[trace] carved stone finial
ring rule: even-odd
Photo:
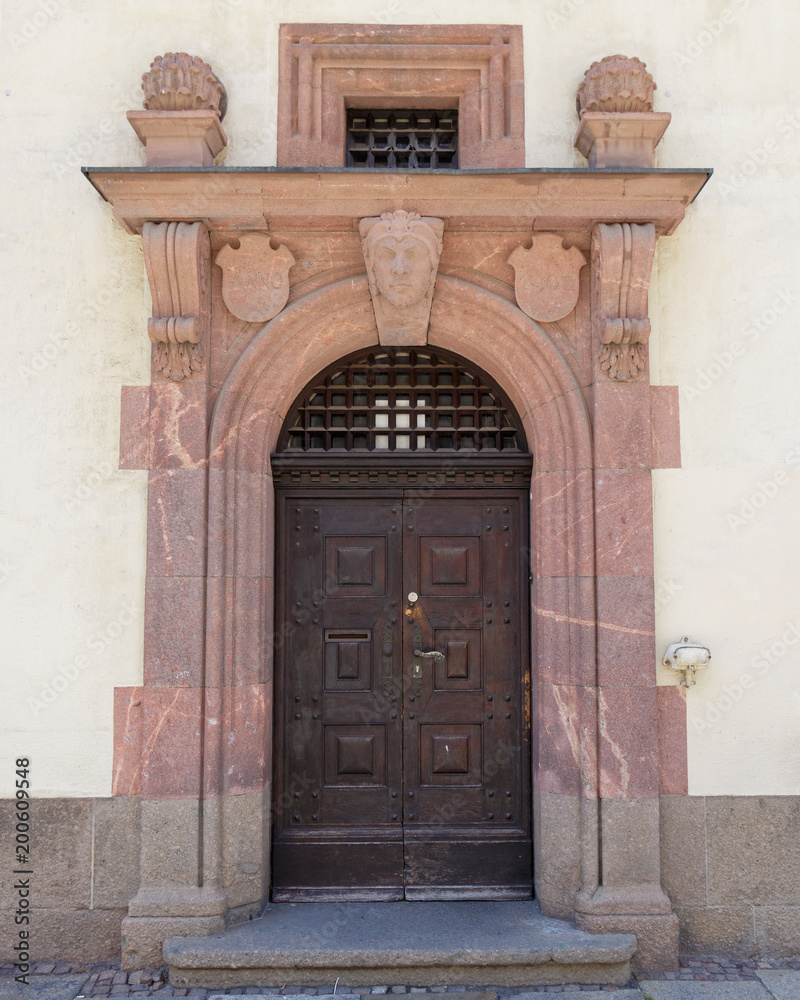
[[[647,359],[646,350],[651,328],[648,312],[648,291],[656,239],[654,224],[596,224],[592,237],[592,304],[593,326],[599,346],[599,365],[609,378],[621,381],[636,379],[644,370]]]
[[[375,217],[361,219],[359,228],[380,343],[395,346],[417,346],[426,344],[434,286],[442,247],[443,220],[400,210]]]
[[[208,332],[210,317],[210,287],[209,274],[210,240],[205,224],[180,222],[158,223],[145,222],[143,226],[143,251],[151,292],[153,315],[148,322],[148,335],[156,346],[155,369],[173,380],[183,380],[202,368],[202,342]]]
[[[169,53],[156,58],[142,78],[145,111],[135,110],[127,112],[127,118],[146,148],[148,166],[162,167],[183,166],[212,166],[215,158],[228,143],[220,122],[226,110],[226,91],[209,66],[202,60],[184,53]]]
[[[578,89],[577,99],[579,116],[586,112],[600,112],[633,113],[653,111],[653,93],[656,88],[652,75],[646,71],[646,66],[641,60],[617,54],[592,63]]]
[[[579,292],[579,276],[581,268],[586,264],[586,258],[576,246],[564,249],[562,237],[555,233],[533,235],[530,248],[517,247],[508,258],[508,263],[515,269],[515,295],[520,309],[534,320],[545,322],[557,321],[572,312],[577,303]]]
[[[656,85],[642,60],[615,54],[594,63],[586,72],[577,94],[577,108],[581,123],[573,145],[588,159],[590,167],[653,167],[654,150],[671,121],[670,114],[653,112],[653,95]]]
[[[151,111],[185,111],[214,110],[222,120],[226,111],[227,99],[225,88],[215,75],[211,67],[200,58],[181,53],[168,53],[153,60],[149,71],[142,76],[142,86],[145,96],[143,104],[144,108]]]

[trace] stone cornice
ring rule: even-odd
[[[128,232],[140,234],[145,222],[176,221],[203,221],[210,230],[351,229],[362,218],[402,209],[444,219],[446,230],[563,231],[590,231],[596,223],[653,223],[658,236],[672,233],[713,171],[706,169],[526,169],[422,172],[328,169],[234,168],[83,168],[83,174],[113,208],[115,216]]]

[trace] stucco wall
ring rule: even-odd
[[[798,794],[800,790],[797,573],[800,447],[794,339],[799,293],[793,205],[797,203],[800,120],[792,118],[789,38],[800,32],[800,9],[789,3],[632,0],[554,2],[451,0],[347,0],[339,20],[372,23],[502,22],[524,24],[527,162],[532,166],[583,166],[573,147],[575,88],[592,60],[619,51],[643,58],[657,81],[656,108],[675,116],[656,157],[660,167],[713,166],[717,172],[674,237],[660,241],[652,288],[652,381],[681,386],[682,470],[655,472],[658,649],[687,632],[712,647],[712,668],[688,694],[690,793],[710,795]],[[157,53],[181,48],[206,57],[228,88],[228,165],[274,164],[278,23],[335,20],[330,0],[266,4],[258,0],[211,0],[207,3],[143,0],[3,0],[0,27],[6,131],[2,174],[6,330],[2,370],[3,470],[0,575],[5,655],[2,760],[28,754],[35,763],[34,791],[41,795],[106,796],[111,792],[112,689],[141,682],[146,473],[117,470],[120,387],[149,381],[148,295],[138,239],[125,235],[80,172],[80,165],[142,165],[143,151],[123,112],[140,104],[139,76]],[[0,795],[9,793],[14,775],[0,774]]]

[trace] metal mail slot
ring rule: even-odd
[[[371,638],[371,630],[347,630],[325,629],[325,642],[339,641],[356,642],[368,642]]]

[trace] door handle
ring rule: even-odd
[[[431,658],[438,662],[445,660],[445,655],[438,651],[422,651],[421,649],[415,648],[413,652],[414,657]]]

